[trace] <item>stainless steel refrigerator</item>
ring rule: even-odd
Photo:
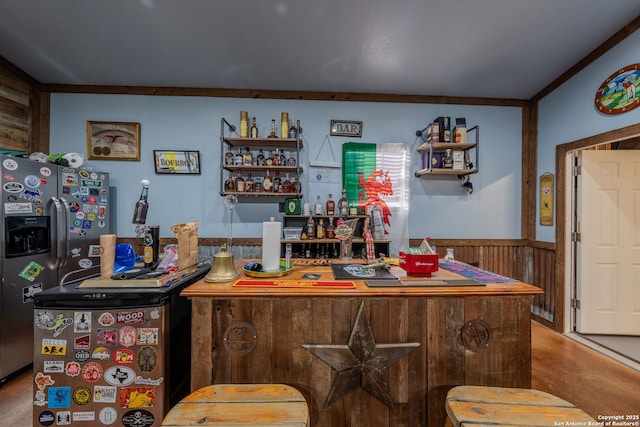
[[[0,348],[0,381],[32,362],[33,336],[33,299],[36,294],[57,285],[65,275],[69,281],[81,278],[92,272],[99,272],[99,235],[110,232],[108,174],[38,162],[23,158],[0,155],[0,205],[3,217],[0,223],[0,272],[2,279],[0,291]]]
[[[117,281],[123,283],[117,287],[84,288],[78,285],[69,285],[47,290],[35,296],[34,306],[33,414],[33,425],[108,425],[148,427],[160,426],[165,413],[190,392],[191,305],[188,299],[179,295],[183,288],[204,277],[210,266],[205,264],[192,273],[170,281],[169,285],[153,288],[135,288],[136,279]]]

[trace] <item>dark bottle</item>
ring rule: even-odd
[[[253,192],[254,190],[254,182],[252,178],[251,173],[249,173],[248,177],[245,181],[245,186],[244,188],[245,192]]]
[[[155,266],[158,261],[159,251],[159,226],[155,225],[156,226],[151,226],[146,230],[144,238],[144,261],[145,267],[149,268]]]
[[[256,164],[259,166],[265,166],[266,164],[266,159],[262,149],[260,149],[258,154],[257,156],[257,160]]]
[[[232,176],[230,172],[229,175],[229,176],[225,183],[225,191],[228,192],[235,192],[236,189],[235,185],[235,181]]]
[[[281,179],[279,175],[279,171],[276,171],[275,173],[275,177],[273,180],[273,191],[274,193],[278,193],[281,192]]]
[[[149,205],[148,204],[148,196],[149,186],[150,182],[146,179],[141,181],[142,189],[140,197],[138,201],[135,206],[132,222],[134,224],[145,224]]]

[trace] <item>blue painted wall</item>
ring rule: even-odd
[[[330,192],[337,200],[341,190],[341,170],[308,166],[310,160],[333,162],[326,144],[318,157],[321,145],[328,134],[331,119],[364,121],[362,138],[329,137],[337,161],[341,162],[341,145],[347,141],[404,143],[412,153],[412,171],[421,168],[422,160],[415,148],[421,143],[414,134],[437,116],[466,117],[468,127],[480,125],[479,173],[471,176],[475,192],[468,196],[456,178],[438,179],[420,179],[410,176],[410,237],[516,239],[520,237],[521,181],[521,108],[512,107],[321,101],[117,95],[73,94],[52,93],[51,98],[51,152],[78,152],[86,155],[86,121],[125,121],[141,123],[141,158],[140,162],[122,161],[87,161],[92,170],[110,172],[112,185],[118,186],[117,234],[121,237],[133,236],[132,211],[140,192],[140,181],[145,178],[151,181],[148,224],[160,224],[162,237],[171,237],[170,225],[198,220],[200,237],[227,237],[228,216],[220,195],[220,117],[238,125],[240,109],[257,118],[261,131],[267,131],[273,117],[278,121],[283,110],[302,122],[304,143],[302,187],[306,201],[314,202],[318,194],[324,201]],[[202,175],[158,175],[154,174],[153,149],[180,150],[200,150]],[[239,203],[233,217],[233,237],[261,237],[262,222],[272,216],[282,218],[276,203]]]
[[[599,87],[607,78],[621,68],[640,62],[640,32],[637,31],[543,99],[539,102],[538,151],[538,176],[546,172],[555,173],[555,148],[559,145],[627,126],[640,122],[640,107],[622,114],[614,115],[601,114],[596,108],[594,101]],[[536,239],[542,241],[555,242],[555,226],[536,226]],[[539,213],[539,203],[537,208]]]

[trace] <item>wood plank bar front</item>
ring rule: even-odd
[[[192,391],[213,383],[277,383],[288,384],[300,390],[308,402],[312,426],[443,426],[446,420],[445,396],[456,385],[479,385],[529,388],[531,384],[531,347],[530,310],[533,296],[542,292],[539,288],[519,282],[489,283],[483,286],[368,287],[364,281],[354,281],[355,288],[319,287],[236,287],[233,282],[209,283],[200,280],[181,293],[192,300]],[[363,303],[376,344],[417,343],[421,345],[383,371],[393,402],[392,409],[360,386],[329,406],[323,405],[337,373],[330,365],[304,348],[304,344],[348,345],[361,302]],[[300,283],[305,273],[321,274],[321,280],[334,280],[330,266],[315,267],[296,267],[289,276],[277,279]],[[228,343],[245,327],[255,331],[255,342],[233,349]],[[462,279],[458,274],[441,269],[429,278],[415,279],[436,281]],[[404,280],[412,280],[400,269],[392,266],[392,273]],[[241,260],[236,262],[238,269],[247,261]],[[254,336],[245,332],[244,341]],[[243,276],[241,280],[258,280]],[[254,345],[250,352],[241,351]]]

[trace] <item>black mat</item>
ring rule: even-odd
[[[459,286],[486,286],[485,284],[471,279],[449,280],[401,280],[397,279],[393,280],[370,280],[368,279],[364,282],[370,287],[454,287]]]
[[[367,268],[365,264],[332,264],[333,275],[336,280],[391,280],[396,279],[396,276],[382,268]]]

